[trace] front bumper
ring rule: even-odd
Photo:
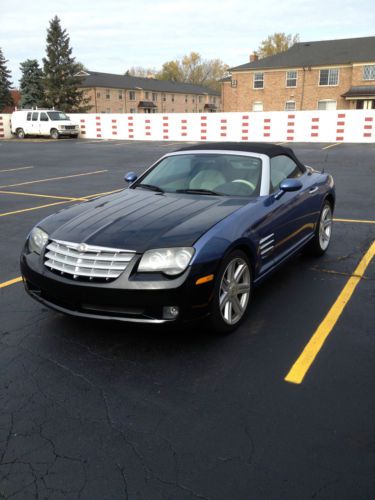
[[[138,323],[152,323],[157,324],[191,320],[204,317],[209,314],[214,285],[213,281],[199,285],[195,285],[196,280],[204,275],[213,273],[216,263],[189,267],[184,273],[176,278],[169,279],[162,276],[135,272],[140,256],[136,256],[129,264],[125,271],[115,280],[108,282],[96,282],[78,281],[62,276],[51,271],[44,266],[42,257],[34,253],[28,253],[25,249],[21,256],[21,270],[26,290],[31,297],[51,308],[71,315],[92,318],[123,321]],[[165,318],[164,308],[174,306],[179,307],[179,315],[174,319]]]
[[[79,133],[79,129],[71,129],[67,130],[63,129],[58,129],[59,136],[60,135],[78,135]]]

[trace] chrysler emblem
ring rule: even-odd
[[[78,247],[78,251],[80,252],[84,252],[87,251],[87,245],[83,244],[80,244]]]

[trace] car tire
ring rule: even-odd
[[[24,129],[20,128],[19,127],[16,131],[16,134],[17,138],[22,139],[26,138],[25,137],[25,134]]]
[[[329,246],[331,238],[332,232],[333,212],[332,205],[329,200],[325,200],[319,216],[319,219],[315,229],[314,237],[310,243],[308,247],[309,253],[316,256],[320,256],[324,254],[327,250]]]
[[[252,292],[252,272],[250,263],[246,254],[240,250],[235,250],[225,257],[220,266],[215,283],[211,308],[211,313],[208,320],[210,329],[216,333],[227,334],[232,332],[239,327],[246,317]]]
[[[59,133],[57,129],[51,129],[50,133],[50,137],[53,139],[59,139]]]

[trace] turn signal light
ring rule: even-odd
[[[198,285],[206,283],[212,281],[214,279],[214,275],[212,274],[205,276],[198,279],[195,284]]]

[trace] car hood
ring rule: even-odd
[[[77,124],[69,120],[51,120],[53,121],[59,125],[65,125],[63,126],[69,125],[73,125]]]
[[[116,194],[103,197],[65,209],[47,218],[38,225],[47,232],[52,239],[131,250],[141,253],[151,248],[158,248],[180,246],[192,246],[199,237],[214,225],[250,201],[245,198],[234,198],[200,195],[150,192],[142,189],[128,189]]]

